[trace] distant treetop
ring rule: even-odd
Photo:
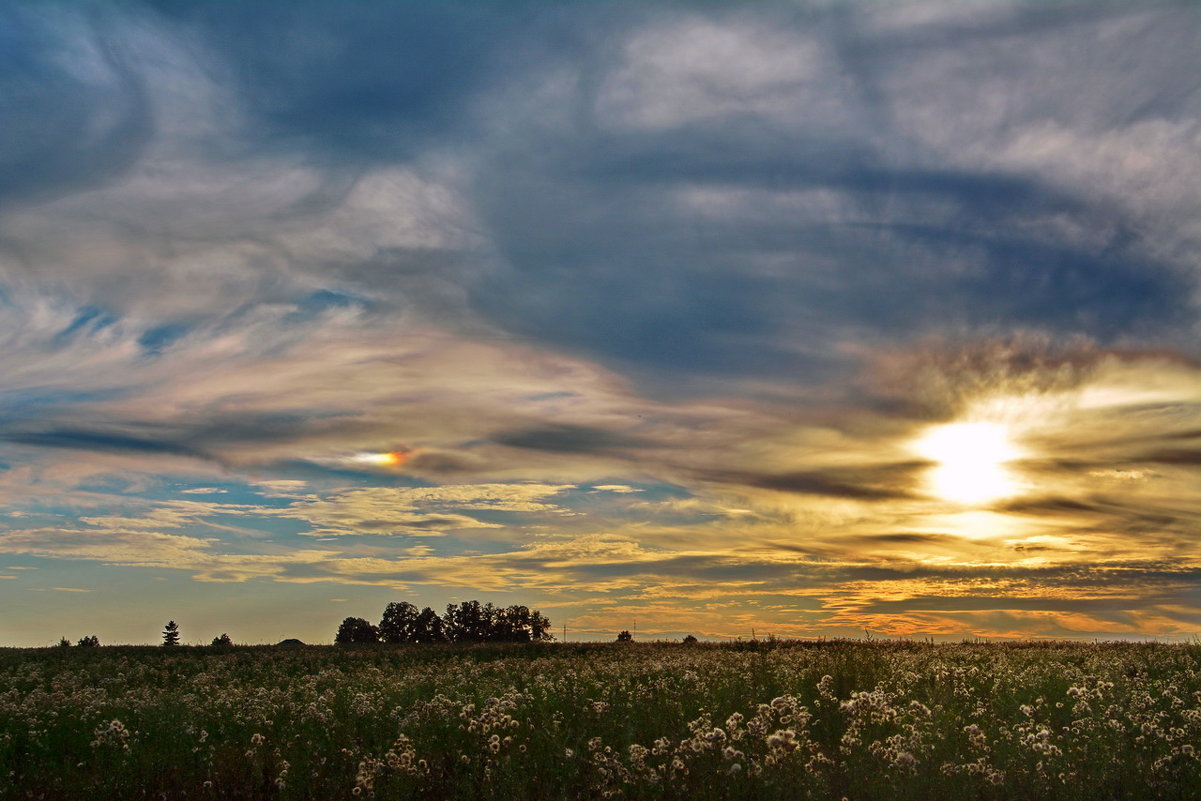
[[[442,617],[428,607],[419,610],[408,601],[389,603],[384,610],[380,623],[376,627],[363,618],[346,618],[338,628],[335,643],[363,643],[374,642],[395,643],[480,642],[531,642],[552,640],[550,620],[539,612],[522,605],[500,607],[474,600],[448,605]]]
[[[380,641],[378,628],[365,619],[356,617],[347,617],[341,623],[335,637],[335,643],[342,644],[376,643]]]

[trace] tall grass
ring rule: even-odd
[[[514,799],[924,799],[1201,799],[1201,646],[1147,644],[957,644],[834,641],[680,645],[674,644],[181,648],[121,647],[0,651],[0,799],[234,799],[447,798]]]

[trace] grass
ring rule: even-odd
[[[1051,799],[1201,799],[1201,646],[1152,644],[821,642],[778,641],[734,644],[568,644],[459,646],[269,647],[128,647],[0,650],[0,799],[47,799],[516,799],[628,798],[633,799]]]

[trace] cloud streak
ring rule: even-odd
[[[1198,10],[1186,4],[899,3],[884,5],[525,5],[511,13],[457,1],[416,7],[109,3],[0,10],[0,375],[0,551],[39,570],[5,572],[6,603],[55,586],[99,588],[88,599],[104,609],[106,576],[147,576],[146,598],[219,605],[216,585],[236,583],[295,608],[355,593],[419,587],[441,602],[494,591],[592,626],[625,609],[653,632],[701,631],[721,602],[739,627],[782,633],[1088,636],[1185,635],[1198,620],[1193,532],[1201,518],[1201,365],[1198,278],[1201,232]],[[1013,442],[1006,493],[967,504],[941,494],[920,438],[950,423],[987,423]]]

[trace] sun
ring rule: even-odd
[[[989,422],[965,422],[941,425],[931,429],[913,445],[915,452],[935,463],[927,475],[927,482],[932,492],[944,500],[965,505],[981,505],[1017,493],[1018,487],[1014,477],[1006,464],[1023,456],[1005,425]]]

